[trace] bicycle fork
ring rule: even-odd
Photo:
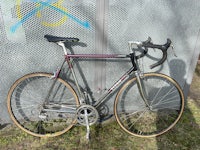
[[[144,84],[143,83],[141,76],[139,71],[135,71],[135,74],[138,88],[141,96],[147,108],[148,107],[150,110],[150,106],[146,97],[147,97]]]
[[[130,54],[130,58],[133,66],[133,70],[135,74],[136,78],[137,85],[141,96],[147,108],[148,107],[150,110],[150,106],[146,97],[147,97],[146,94],[145,87],[143,83],[142,79],[141,75],[142,77],[140,70],[138,66],[138,62],[134,52]],[[130,48],[129,46],[130,50],[132,50],[131,45]]]

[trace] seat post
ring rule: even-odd
[[[65,55],[67,55],[67,50],[63,41],[61,41],[57,42],[58,45],[62,47]]]

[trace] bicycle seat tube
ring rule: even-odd
[[[78,94],[80,98],[80,103],[86,103],[84,102],[85,98],[84,100],[84,95],[82,93],[79,85],[78,82],[75,72],[73,68],[73,66],[71,62],[70,57],[68,55],[67,50],[65,46],[64,42],[60,41],[61,42],[57,42],[58,45],[62,47],[65,55],[65,59],[67,62],[70,70],[72,74],[72,76],[75,82],[75,84],[78,90]]]

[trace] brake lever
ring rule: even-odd
[[[146,43],[153,44],[153,41],[151,37],[148,37],[147,41],[143,42]],[[154,51],[155,53],[156,49],[154,48],[152,48]]]
[[[148,37],[148,41],[147,39],[148,42],[153,43],[153,39],[152,41],[151,37]],[[152,48],[154,51],[155,53],[156,49],[154,48]]]
[[[177,57],[176,53],[175,52],[173,44],[170,45],[170,46],[175,57]]]

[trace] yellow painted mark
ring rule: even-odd
[[[17,0],[16,2],[17,16],[19,19],[22,19],[21,10],[20,5],[20,1],[22,0]]]
[[[43,21],[40,23],[44,26],[51,27],[55,27],[60,26],[66,22],[67,20],[67,16],[63,16],[61,19],[56,22],[51,22]],[[63,0],[59,0],[55,3],[51,5],[55,7],[56,7],[66,12],[68,12],[68,11],[64,6],[63,8],[62,3],[65,1]],[[21,13],[21,9],[20,4],[21,0],[17,0],[16,2],[17,16],[19,19],[23,19],[21,18],[23,17]],[[39,19],[40,18],[42,17],[41,11],[38,11],[36,15]],[[36,7],[40,7],[41,5],[40,3],[36,3]]]

